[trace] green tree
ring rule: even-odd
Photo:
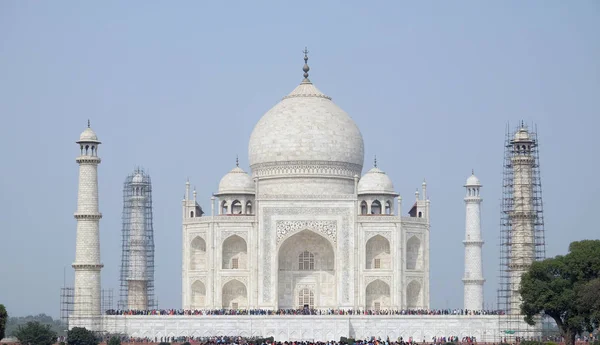
[[[74,327],[67,332],[67,345],[98,345],[99,340],[93,332],[81,327]]]
[[[113,336],[109,339],[108,344],[109,345],[121,345],[121,341],[119,337],[115,336]]]
[[[57,334],[51,329],[50,325],[43,325],[38,322],[29,322],[25,325],[22,325],[17,328],[13,335],[19,340],[21,344],[26,345],[51,345],[55,343],[57,339]]]
[[[597,290],[590,292],[596,285],[595,281],[600,277],[600,240],[586,240],[570,243],[568,254],[533,263],[528,271],[522,276],[520,291],[522,298],[521,310],[525,317],[525,321],[531,325],[535,324],[534,318],[541,313],[554,319],[567,345],[574,345],[576,335],[584,331],[591,331],[599,325],[599,317],[598,305],[588,302],[594,300],[598,302]]]
[[[5,336],[6,325],[8,318],[8,314],[3,304],[0,304],[0,340],[4,338]]]

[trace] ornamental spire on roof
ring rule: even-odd
[[[308,55],[309,51],[307,49],[307,47],[306,46],[304,52],[303,50],[304,55],[304,59],[305,63],[303,67],[304,75],[303,73],[304,78],[303,83],[310,83],[310,81],[308,78],[309,74],[308,73],[310,69],[307,63],[308,59],[307,53]]]
[[[377,168],[377,158],[375,154],[374,159],[374,167]]]

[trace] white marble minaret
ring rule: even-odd
[[[483,277],[482,262],[482,249],[483,243],[481,232],[481,205],[482,199],[480,195],[480,188],[482,187],[478,178],[473,174],[468,178],[464,187],[466,188],[465,204],[466,208],[465,239],[463,242],[465,247],[465,270],[463,279],[464,287],[464,309],[471,310],[483,310],[483,285],[485,281]]]
[[[103,266],[100,261],[99,222],[102,216],[98,207],[98,189],[97,168],[101,160],[97,154],[100,142],[94,132],[89,126],[88,120],[88,127],[82,133],[78,142],[80,149],[80,154],[75,161],[79,164],[79,180],[77,210],[74,215],[77,222],[76,257],[72,266],[75,272],[74,308],[69,327],[77,326],[95,330],[100,326],[96,321],[100,319],[101,311],[101,283],[100,274]]]
[[[133,177],[131,186],[132,190],[131,203],[131,210],[130,249],[129,267],[127,279],[128,289],[128,300],[127,305],[129,310],[144,310],[148,309],[148,292],[147,288],[148,282],[146,245],[147,247],[146,234],[146,226],[145,209],[146,205],[147,185],[143,180],[143,176],[141,172],[137,172]]]

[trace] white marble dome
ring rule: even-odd
[[[260,166],[292,164],[302,165],[318,163],[327,165],[342,164],[348,163],[352,170],[359,174],[362,169],[364,156],[364,147],[363,138],[359,129],[352,119],[327,96],[317,89],[309,80],[305,79],[302,83],[263,116],[256,125],[251,135],[249,143],[249,162],[253,171]]]
[[[79,142],[98,142],[98,138],[95,132],[89,127],[87,127],[81,134],[79,140]]]
[[[480,180],[473,174],[467,179],[465,186],[481,186]]]
[[[395,194],[393,184],[391,180],[387,174],[381,170],[375,167],[370,170],[360,179],[358,183],[357,190],[358,194]]]
[[[255,194],[255,186],[253,181],[251,177],[242,169],[237,166],[226,174],[220,181],[217,195],[232,194]]]
[[[137,173],[133,176],[132,181],[132,183],[142,183],[143,181],[143,177],[141,173]]]
[[[514,140],[519,141],[528,141],[532,138],[530,138],[528,130],[525,128],[523,127],[519,129],[515,134]]]

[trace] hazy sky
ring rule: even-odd
[[[156,254],[156,292],[161,307],[181,307],[181,201],[187,176],[196,187],[201,205],[209,212],[209,198],[222,176],[232,168],[239,153],[241,166],[247,170],[247,145],[251,131],[259,118],[302,80],[303,48],[309,46],[310,79],[356,121],[365,139],[365,171],[370,168],[374,154],[405,200],[404,214],[417,188],[426,177],[431,201],[431,307],[462,307],[463,297],[464,182],[473,168],[483,184],[483,211],[485,295],[486,306],[495,303],[498,269],[499,199],[501,195],[503,143],[506,123],[537,123],[539,133],[548,256],[564,253],[570,241],[599,237],[597,214],[600,204],[598,197],[600,90],[600,9],[599,1],[542,1],[405,2],[401,1],[241,1],[237,2],[163,1],[124,1],[80,2],[0,1],[0,300],[13,316],[42,313],[58,316],[64,270],[67,284],[72,285],[76,222],[72,216],[76,209],[78,137],[89,118],[101,141],[99,175],[102,254],[102,285],[118,295],[121,240],[122,182],[138,164],[148,170],[153,180]]]

